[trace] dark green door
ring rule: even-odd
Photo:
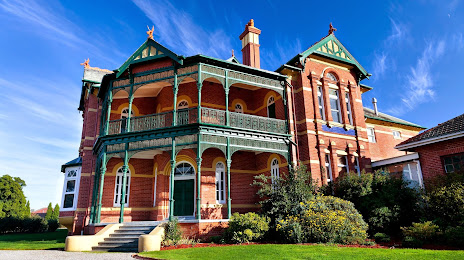
[[[188,180],[175,180],[174,187],[174,216],[192,216],[194,213],[194,182],[193,178]]]

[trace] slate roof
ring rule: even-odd
[[[464,114],[456,117],[438,125],[423,132],[417,135],[406,140],[397,146],[401,146],[407,144],[411,144],[415,142],[422,141],[429,139],[435,138],[458,133],[462,132],[464,135]]]
[[[376,116],[374,110],[366,107],[363,107],[365,117],[368,118],[382,121],[394,123],[403,125],[410,126],[422,129],[427,129],[424,127],[405,120],[396,117],[380,112]]]
[[[83,158],[79,157],[77,158],[76,158],[66,163],[61,166],[61,171],[64,172],[67,167],[76,166],[82,165],[82,159]]]

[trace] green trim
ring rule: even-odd
[[[302,69],[297,67],[286,64],[281,65],[276,71],[275,69],[275,72],[279,72],[286,68],[287,69],[299,71],[302,71]]]
[[[117,71],[116,78],[119,78],[126,70],[131,64],[151,60],[160,59],[158,58],[168,57],[178,63],[182,65],[183,63],[182,58],[159,43],[151,39],[147,39],[135,52],[131,55]],[[155,49],[160,50],[163,54],[152,56],[148,56],[144,58],[140,58],[136,60],[137,57],[142,54],[142,52],[146,47],[154,47]],[[150,53],[150,48],[148,49]]]
[[[382,121],[392,123],[404,125],[418,128],[423,129],[428,129],[425,127],[423,127],[419,125],[405,123],[397,121],[390,120],[376,117],[369,116],[365,115],[365,118],[369,118],[370,119]]]
[[[359,83],[360,87],[361,87],[371,90],[374,88],[367,85],[361,83],[360,85]]]

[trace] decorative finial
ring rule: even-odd
[[[337,31],[337,29],[333,27],[332,23],[330,23],[329,28],[328,34],[330,34],[328,35],[335,33],[333,32]]]
[[[89,58],[87,59],[82,63],[79,64],[82,65],[83,65],[85,69],[86,68],[90,68],[89,62]]]
[[[251,27],[254,27],[254,20],[252,19],[250,19],[249,24]]]
[[[234,54],[234,49],[232,49],[232,57],[236,56]]]
[[[148,25],[147,24],[148,31],[146,32],[148,36],[147,38],[150,39],[154,40],[153,35],[154,29],[154,25],[150,31],[150,29]]]

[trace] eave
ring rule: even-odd
[[[454,133],[442,136],[427,139],[408,143],[400,145],[397,145],[395,148],[401,151],[408,151],[414,148],[431,144],[439,142],[447,141],[453,139],[460,138],[464,137],[464,130],[460,132]]]

